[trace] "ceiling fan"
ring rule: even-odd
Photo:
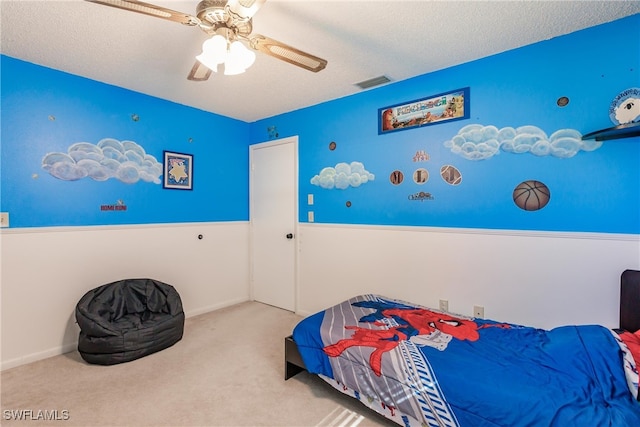
[[[243,42],[252,49],[313,72],[318,72],[325,68],[327,64],[326,60],[310,54],[278,41],[259,34],[252,34],[252,18],[267,0],[203,0],[198,3],[195,16],[140,1],[128,0],[85,0],[87,1],[143,14],[176,22],[189,26],[196,26],[212,37],[203,43],[203,54],[199,55],[187,77],[191,81],[206,81],[217,67],[215,62],[205,60],[204,56],[209,46],[217,44],[217,48],[222,49],[222,56],[234,50],[243,51],[249,58],[249,67],[255,57],[254,53],[244,47]],[[224,74],[235,74],[228,61]]]

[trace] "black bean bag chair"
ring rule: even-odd
[[[126,362],[137,359],[172,346],[182,338],[185,317],[180,296],[174,287],[156,280],[143,278],[144,279],[127,279],[100,286],[86,293],[76,305],[75,317],[80,329],[78,347],[81,357],[86,361],[93,364],[110,365]]]

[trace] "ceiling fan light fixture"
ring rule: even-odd
[[[224,63],[227,58],[227,40],[221,35],[215,35],[204,42],[202,48],[202,53],[195,58],[208,68],[217,73],[217,65]]]
[[[224,64],[225,68],[224,75],[236,75],[244,72],[255,62],[255,53],[246,48],[244,44],[238,40],[228,43],[228,40],[223,36],[218,34],[207,40],[203,44],[203,52],[195,58],[208,68],[216,72],[219,64]]]
[[[241,67],[245,69],[249,68],[254,62],[256,57],[255,53],[251,51],[240,41],[236,40],[230,44],[228,52],[228,61],[236,62]]]
[[[247,70],[234,64],[233,63],[227,62],[225,65],[224,75],[236,75],[244,73]]]
[[[197,5],[195,15],[185,13],[137,0],[86,0],[86,1],[179,23],[197,27],[209,35],[210,39],[203,43],[202,52],[198,55],[187,77],[191,81],[206,81],[213,71],[217,72],[218,65],[224,64],[225,74],[230,75],[242,73],[255,62],[255,50],[312,72],[319,72],[327,66],[326,60],[260,34],[253,34],[253,17],[267,0],[200,0]]]
[[[217,69],[218,63],[214,60],[203,54],[199,54],[201,55],[196,56],[196,59],[203,65],[214,72],[217,72]]]

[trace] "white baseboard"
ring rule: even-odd
[[[22,357],[12,359],[2,362],[0,369],[2,371],[30,363],[71,352],[77,350],[77,341],[72,342],[40,352],[33,353]],[[241,298],[227,301],[214,305],[185,312],[185,317],[188,318],[231,306],[248,301],[248,298]]]
[[[77,346],[77,341],[75,342],[66,344],[40,352],[33,353],[25,356],[9,360],[2,362],[0,369],[2,371],[16,367],[48,358],[56,356],[76,350]]]
[[[227,301],[213,305],[201,308],[194,310],[185,311],[185,317],[188,318],[194,317],[203,314],[207,313],[224,308],[238,304],[249,301],[249,297],[245,298],[240,298]]]

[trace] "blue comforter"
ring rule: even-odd
[[[356,397],[380,402],[384,406],[403,414],[402,423],[435,426],[503,426],[507,427],[524,426],[640,426],[640,404],[634,400],[626,382],[620,346],[609,329],[599,326],[565,326],[550,331],[481,319],[461,317],[374,295],[364,295],[351,299],[305,319],[296,326],[293,336],[308,372],[325,376],[354,391]]]

